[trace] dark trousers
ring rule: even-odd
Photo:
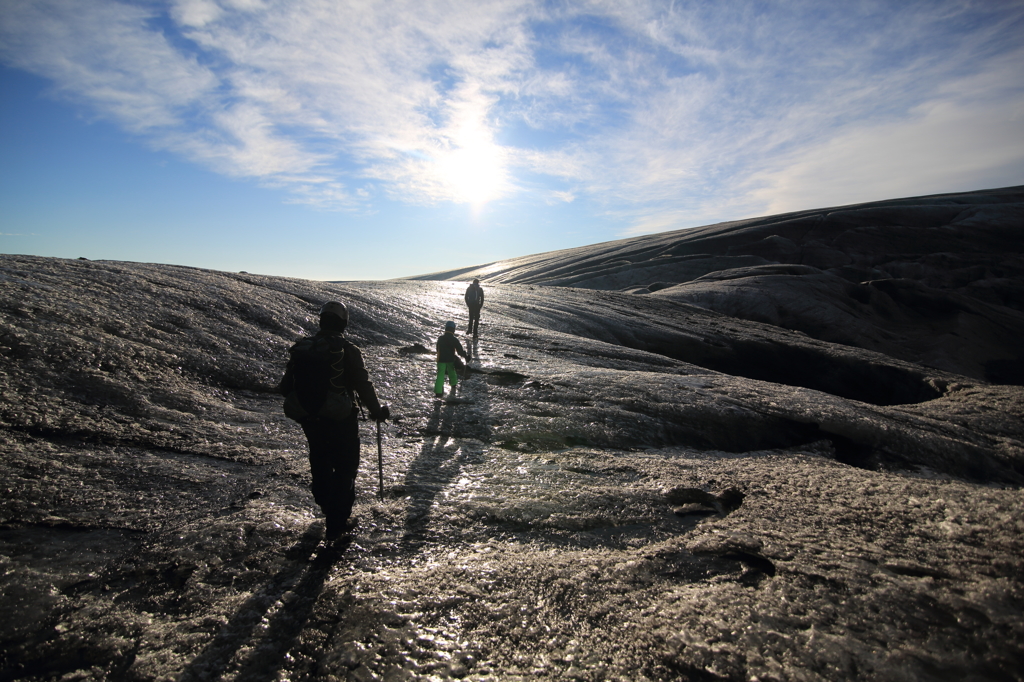
[[[305,422],[301,425],[308,441],[313,496],[327,518],[336,522],[344,522],[350,515],[355,499],[355,480],[358,472],[360,449],[357,415],[354,411],[350,417],[340,422],[321,420]]]
[[[468,331],[474,335],[478,333],[479,322],[481,309],[480,307],[469,307],[469,324]]]

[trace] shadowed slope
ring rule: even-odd
[[[1024,187],[903,199],[799,212],[645,236],[517,258],[478,267],[415,277],[424,280],[480,278],[485,283],[520,283],[624,291],[641,295],[652,294],[746,319],[800,331],[818,339],[875,350],[895,357],[997,383],[1024,384],[1024,352],[1018,341],[1024,334]]]

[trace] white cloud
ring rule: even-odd
[[[516,51],[517,37],[503,18],[519,5],[505,2],[454,8],[444,3],[393,3],[375,8],[364,3],[310,2],[274,6],[251,22],[223,21],[184,33],[212,53],[220,53],[230,65],[224,73],[237,92],[269,114],[281,126],[293,127],[316,139],[312,145],[356,166],[352,173],[383,182],[386,194],[422,204],[442,200],[471,201],[484,195],[494,198],[511,189],[501,150],[495,144],[490,110],[493,94],[503,89],[502,80],[521,58]],[[475,172],[466,171],[466,165],[475,165]],[[456,10],[460,20],[451,20]]]
[[[521,2],[475,3],[464,7],[447,3],[397,2],[384,6],[317,0],[302,3],[189,0],[175,2],[164,19],[154,12],[116,2],[77,3],[72,0],[10,0],[1,25],[5,61],[53,80],[60,92],[162,147],[229,175],[256,178],[268,185],[292,187],[298,198],[318,203],[351,203],[340,179],[347,174],[388,181],[390,194],[416,202],[492,198],[512,190],[504,153],[495,142],[490,105],[510,71],[528,62],[522,51],[523,39],[508,16],[524,8]],[[324,174],[337,178],[332,184],[316,180]],[[453,88],[434,79],[450,76]],[[181,31],[174,43],[164,34]]]
[[[655,0],[597,0],[564,4],[516,0],[395,0],[383,4],[354,0],[184,0],[140,6],[112,0],[6,0],[0,19],[0,59],[54,81],[57,93],[162,148],[225,174],[290,191],[292,200],[327,207],[367,206],[383,196],[411,203],[479,202],[532,190],[540,201],[570,201],[588,195],[635,231],[657,231],[751,211],[880,198],[1003,177],[1020,167],[1020,91],[1024,86],[1018,37],[1024,11],[1019,5],[979,7],[954,1],[910,4],[732,3],[668,3]],[[561,191],[541,186],[536,174],[558,178]]]
[[[751,199],[764,206],[764,213],[777,213],[809,208],[841,205],[888,198],[986,188],[975,183],[989,175],[1016,178],[1016,183],[1024,182],[1024,97],[1020,97],[1015,110],[993,110],[967,103],[937,102],[923,106],[908,119],[869,127],[851,128],[824,144],[802,151],[781,168],[756,175],[747,183],[761,188],[751,192]]]
[[[947,7],[894,17],[875,31],[850,39],[775,20],[772,31],[799,36],[780,53],[753,54],[741,50],[720,59],[707,57],[730,76],[716,76],[717,71],[698,72],[702,90],[678,88],[682,81],[661,80],[663,91],[644,99],[650,109],[604,140],[612,165],[625,181],[608,183],[609,212],[630,226],[621,235],[634,235],[784,211],[918,194],[976,189],[1024,182],[1024,136],[1021,123],[1024,98],[1024,54],[1015,38],[1024,14],[1019,7],[973,32],[956,32],[962,18],[942,11]],[[772,75],[788,64],[796,82]],[[641,198],[630,209],[623,200],[627,195]]]
[[[177,23],[186,26],[199,28],[221,17],[223,12],[218,3],[212,0],[178,0],[171,5],[171,15]]]
[[[0,17],[0,57],[14,66],[51,79],[62,94],[76,101],[90,104],[100,113],[117,121],[133,132],[144,133],[175,125],[182,115],[216,87],[217,79],[209,69],[198,64],[194,58],[180,54],[161,34],[144,28],[152,14],[138,7],[104,3],[80,3],[73,0],[6,0]]]

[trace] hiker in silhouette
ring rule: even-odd
[[[479,283],[479,279],[474,279],[465,294],[465,301],[469,309],[469,323],[468,332],[475,336],[478,334],[480,314],[484,301],[484,293]]]
[[[458,380],[456,361],[456,352],[468,360],[469,358],[461,343],[455,335],[456,323],[448,320],[445,324],[445,332],[437,339],[437,373],[434,388],[435,395],[439,398],[443,397],[446,375],[451,386],[451,392],[454,393]]]
[[[313,496],[326,518],[326,534],[328,539],[336,538],[354,526],[349,520],[355,497],[355,485],[360,455],[360,446],[355,395],[368,410],[372,419],[379,422],[390,418],[388,405],[381,405],[365,368],[360,350],[343,336],[349,318],[346,306],[335,300],[322,305],[319,318],[320,330],[313,336],[302,339],[290,349],[290,359],[278,390],[286,397],[284,408],[286,415],[300,423],[308,441]]]

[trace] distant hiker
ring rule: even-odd
[[[469,309],[469,325],[468,332],[476,336],[479,330],[479,324],[480,314],[484,301],[484,293],[479,283],[479,279],[474,279],[465,294],[465,301]]]
[[[443,396],[446,374],[453,392],[456,388],[458,381],[456,362],[456,352],[468,361],[469,357],[461,343],[455,335],[456,323],[448,320],[445,324],[445,332],[437,339],[437,374],[434,386],[435,395],[439,398]]]
[[[326,536],[332,540],[351,528],[348,521],[355,499],[355,481],[359,467],[360,447],[357,416],[358,412],[353,403],[353,391],[369,411],[371,417],[378,422],[389,419],[389,408],[380,404],[363,362],[360,350],[342,335],[349,321],[346,305],[331,300],[322,306],[319,319],[320,331],[313,336],[304,338],[292,346],[285,374],[278,388],[286,398],[284,408],[286,415],[300,423],[308,441],[313,497],[326,517]]]

